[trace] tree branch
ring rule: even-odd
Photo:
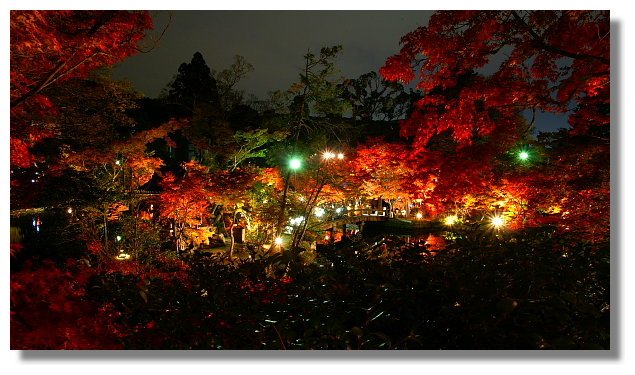
[[[591,55],[587,54],[580,54],[568,51],[562,49],[548,44],[544,41],[542,37],[537,34],[535,30],[529,26],[521,16],[515,11],[511,11],[513,16],[521,27],[523,29],[528,33],[537,44],[541,48],[547,51],[576,59],[589,60],[595,60],[608,65],[610,64],[610,60],[600,56]]]

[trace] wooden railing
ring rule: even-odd
[[[363,208],[365,209],[358,209],[348,210],[339,214],[328,216],[319,222],[314,222],[310,229],[325,229],[340,225],[368,221],[384,221],[388,219],[389,212],[382,210]]]

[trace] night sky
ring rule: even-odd
[[[355,78],[370,71],[377,71],[388,57],[399,51],[399,39],[406,33],[426,24],[432,11],[208,11],[174,11],[171,25],[157,48],[150,53],[136,55],[127,59],[115,69],[115,78],[129,78],[137,89],[149,97],[155,97],[176,73],[181,63],[190,61],[195,52],[200,51],[211,69],[222,70],[230,65],[234,55],[241,55],[256,68],[240,85],[241,89],[263,98],[270,91],[287,88],[298,79],[299,68],[303,65],[303,56],[308,49],[317,53],[321,47],[342,44],[343,51],[336,63],[342,75],[348,78]],[[167,21],[167,12],[154,12],[155,33],[159,33]]]
[[[378,71],[388,57],[398,52],[400,37],[420,26],[426,26],[432,11],[243,11],[192,10],[188,11],[173,11],[170,25],[158,46],[148,53],[142,53],[128,58],[114,69],[114,78],[129,79],[138,91],[149,97],[156,97],[176,73],[181,63],[190,61],[195,52],[200,51],[212,70],[221,70],[231,65],[234,55],[243,55],[256,69],[237,86],[246,92],[264,99],[269,91],[288,89],[292,83],[297,81],[304,55],[308,49],[317,53],[321,47],[341,44],[344,50],[336,62],[342,76],[349,78],[355,78],[370,71]],[[540,114],[536,123],[537,131],[552,131],[566,126],[567,115]],[[155,29],[153,34],[157,35],[163,30],[169,19],[167,11],[154,11]]]

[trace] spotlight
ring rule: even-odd
[[[505,225],[505,221],[502,217],[498,216],[495,216],[491,218],[491,223],[494,228],[498,229],[503,226]]]

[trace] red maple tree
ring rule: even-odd
[[[45,118],[55,113],[55,106],[46,94],[46,89],[72,78],[85,77],[93,70],[116,63],[137,52],[146,30],[152,29],[152,21],[148,12],[134,11],[54,11],[17,10],[11,11],[10,24],[11,36],[10,81],[11,119],[11,164],[20,167],[29,167],[33,161],[33,157],[27,149],[42,139],[55,135],[46,126],[45,120],[34,124],[34,118]]]
[[[588,135],[608,141],[609,110],[610,36],[609,13],[605,11],[444,11],[434,14],[427,25],[405,35],[401,40],[402,48],[398,54],[389,58],[380,72],[386,79],[408,83],[415,79],[424,96],[416,103],[413,113],[401,123],[401,134],[412,142],[411,162],[418,175],[433,175],[434,187],[426,199],[436,207],[451,206],[469,194],[494,196],[496,188],[506,187],[508,196],[521,195],[537,204],[533,207],[543,206],[546,202],[567,199],[574,201],[586,191],[589,197],[608,197],[608,186],[593,186],[590,190],[571,180],[558,183],[558,175],[574,166],[592,171],[598,169],[591,162],[581,165],[565,156],[560,157],[550,150],[550,160],[557,160],[558,168],[545,168],[532,171],[533,181],[517,175],[506,175],[500,170],[501,156],[520,143],[528,141],[538,112],[569,113],[570,135]],[[585,145],[577,145],[576,153],[591,153],[601,160],[606,159]],[[564,188],[549,190],[551,199],[537,191],[559,185]],[[598,215],[608,219],[608,210],[596,210]]]
[[[176,244],[177,251],[184,250],[186,243],[186,228],[191,227],[195,227],[202,224],[203,218],[209,215],[208,208],[212,199],[212,194],[209,184],[209,177],[207,173],[207,168],[194,161],[184,163],[185,174],[181,179],[169,171],[164,177],[161,184],[163,191],[159,196],[160,212],[160,218],[165,221],[171,224]]]

